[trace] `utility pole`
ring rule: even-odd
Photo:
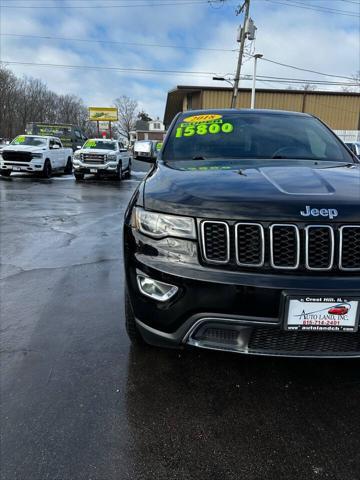
[[[244,0],[243,4],[237,12],[240,13],[245,9],[243,25],[241,29],[240,42],[240,47],[238,61],[235,78],[234,79],[234,85],[232,98],[231,103],[231,108],[236,108],[236,103],[238,92],[239,83],[241,70],[242,61],[244,50],[246,38],[246,27],[248,20],[249,16],[250,4],[250,0]]]
[[[255,107],[255,102],[256,84],[256,77],[257,65],[257,61],[258,59],[263,57],[263,55],[261,54],[255,54],[254,57],[253,79],[252,84],[251,103],[251,109],[254,109]]]

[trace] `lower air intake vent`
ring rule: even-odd
[[[336,354],[347,353],[360,353],[360,333],[326,332],[294,332],[284,331],[274,328],[259,327],[254,329],[249,342],[249,351],[260,351],[292,353],[304,354],[308,352],[319,353],[319,355],[332,353]]]
[[[202,341],[207,342],[222,344],[229,345],[237,345],[239,332],[228,328],[220,328],[210,327],[201,333],[203,334],[199,337]]]

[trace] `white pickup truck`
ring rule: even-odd
[[[53,171],[60,171],[68,174],[72,172],[72,148],[63,148],[60,138],[49,136],[23,135],[19,135],[7,146],[2,149],[0,153],[0,174],[3,176],[10,176],[12,172],[40,173],[45,178],[50,178]]]
[[[77,181],[84,179],[85,174],[96,174],[98,177],[108,175],[114,176],[119,180],[130,176],[131,172],[131,163],[132,159],[131,154],[124,146],[122,142],[116,140],[106,139],[88,139],[80,150],[77,150],[74,154],[74,174]]]

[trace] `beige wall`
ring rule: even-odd
[[[360,129],[359,125],[360,111],[360,96],[332,95],[328,95],[312,93],[292,93],[290,90],[289,93],[263,92],[258,92],[256,96],[256,108],[287,110],[309,113],[317,116],[335,130],[356,130]],[[231,95],[231,91],[204,90],[202,100],[202,108],[226,108],[230,107]],[[251,92],[241,92],[237,100],[237,108],[250,108]]]
[[[200,109],[202,108],[201,103],[201,92],[193,92],[195,93],[190,93],[184,96],[183,101],[182,111],[193,110]]]

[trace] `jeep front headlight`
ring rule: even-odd
[[[171,215],[147,211],[136,206],[133,213],[133,226],[145,235],[158,239],[168,237],[174,237],[192,239],[196,239],[196,228],[194,219],[190,217]]]

